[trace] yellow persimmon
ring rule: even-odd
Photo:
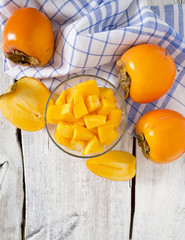
[[[130,179],[134,177],[136,172],[136,159],[134,156],[127,152],[119,151],[109,151],[109,152],[102,155],[98,157],[89,159],[87,160],[86,164],[90,171],[99,176],[105,178],[112,180],[119,181],[125,181]]]
[[[28,77],[24,77],[19,80],[9,87],[0,97],[0,109],[5,118],[16,127],[26,131],[36,131],[42,129],[45,125],[44,120],[44,116],[45,106],[47,101],[50,94],[49,90],[45,86],[45,85],[38,80],[33,78]],[[51,98],[50,104],[54,104],[54,102]]]

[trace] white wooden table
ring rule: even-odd
[[[185,240],[185,155],[173,163],[164,165],[157,165],[143,158],[141,151],[136,142],[130,135],[126,134],[117,148],[135,154],[137,159],[137,174],[133,180],[125,182],[114,182],[93,175],[87,168],[84,160],[72,158],[59,151],[49,139],[45,129],[32,133],[21,131],[17,129],[4,119],[1,113],[0,118],[0,240],[18,240],[22,239],[31,240],[124,240],[132,239],[137,240]],[[2,93],[14,81],[3,74],[3,68],[2,59],[0,59],[0,92]],[[182,1],[174,0],[149,0],[150,5],[173,3],[182,3]]]

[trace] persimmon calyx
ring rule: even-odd
[[[16,64],[22,65],[25,66],[40,66],[41,64],[38,60],[38,59],[32,56],[28,56],[28,55],[16,49],[11,49],[10,52],[7,53],[7,52],[4,53],[5,57]]]
[[[137,136],[139,146],[142,148],[142,151],[145,158],[150,159],[150,154],[149,156],[150,150],[150,148],[147,142],[143,133],[141,131]]]
[[[130,87],[131,83],[131,79],[129,75],[126,70],[126,64],[124,63],[120,60],[119,59],[116,63],[116,66],[118,73],[119,71],[118,78],[120,82],[122,87],[123,87],[124,91],[125,99],[127,99],[129,95]]]

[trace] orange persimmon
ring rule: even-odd
[[[28,77],[23,77],[8,88],[4,93],[5,94],[0,95],[0,109],[5,118],[12,124],[18,128],[27,131],[36,131],[41,129],[45,127],[44,116],[45,106],[50,94],[49,90],[45,86],[43,83],[36,79]],[[49,104],[54,104],[54,102],[51,98]]]
[[[138,137],[138,143],[142,148],[144,156],[154,162],[159,163],[168,163],[173,161],[180,157],[185,151],[185,118],[179,113],[175,111],[167,109],[157,109],[159,110],[154,110],[147,113],[142,116],[138,121],[136,125],[136,133]]]
[[[36,9],[32,8],[20,8],[11,15],[7,21],[3,30],[2,39],[2,47],[5,57],[17,64],[25,65],[38,66],[43,66],[49,61],[53,54],[54,46],[54,36],[51,24],[47,16],[40,12]]]
[[[162,96],[172,87],[175,77],[176,73],[176,69],[175,64],[173,59],[166,49],[156,45],[150,44],[142,44],[133,47],[129,49],[125,52],[117,63],[117,69],[119,72],[119,79],[125,91],[125,98],[129,97],[134,101],[140,103],[148,103],[154,101],[158,99]]]

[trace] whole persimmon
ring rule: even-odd
[[[140,44],[142,45],[137,45],[127,50],[121,57],[117,62],[117,69],[119,72],[118,76],[122,86],[125,91],[125,99],[129,96],[134,101],[140,103],[148,103],[154,101],[158,99],[162,96],[172,87],[175,77],[176,73],[176,69],[174,61],[168,51],[161,47],[156,45],[150,44]]]
[[[40,12],[36,9],[32,8],[20,8],[13,13],[8,19],[3,30],[2,39],[2,48],[6,58],[7,58],[16,64],[34,66],[42,66],[46,64],[51,58],[53,54],[54,48],[54,36],[51,24],[47,16]]]
[[[185,153],[185,120],[184,116],[177,112],[172,110],[166,109],[157,109],[159,110],[154,110],[147,113],[142,116],[138,121],[136,125],[136,133],[138,138],[138,142],[142,149],[144,156],[154,162],[159,163],[167,163],[171,162],[175,160]]]

